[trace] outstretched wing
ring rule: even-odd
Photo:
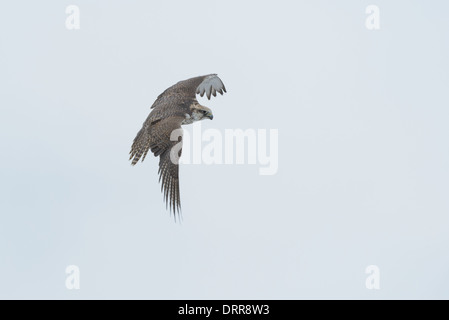
[[[219,77],[215,74],[209,74],[211,75],[200,76],[181,81],[170,87],[161,94],[158,97],[151,108],[158,109],[169,101],[172,103],[175,101],[179,104],[189,102],[196,98],[196,94],[198,94],[202,97],[205,93],[207,97],[210,100],[211,95],[216,96],[217,92],[222,95],[227,92],[223,83]]]
[[[134,140],[130,154],[130,161],[132,158],[132,165],[136,164],[140,159],[144,160],[149,150],[156,156],[160,156],[159,167],[159,180],[161,183],[161,187],[167,207],[170,206],[170,211],[174,212],[176,219],[176,213],[180,213],[181,206],[180,202],[179,179],[179,160],[182,150],[182,133],[181,124],[185,117],[175,115],[167,118],[151,122],[148,118]]]
[[[211,93],[215,98],[218,91],[222,96],[224,91],[225,92],[226,92],[226,88],[221,80],[216,74],[212,74],[205,77],[204,80],[200,83],[196,89],[195,93],[200,95],[202,98],[206,92],[206,97],[210,100]]]
[[[176,218],[176,213],[180,214],[181,205],[180,201],[179,180],[179,160],[182,150],[182,133],[181,124],[184,118],[179,116],[176,116],[161,120],[153,124],[150,128],[151,141],[149,147],[154,156],[160,156],[159,167],[159,180],[161,183],[161,187],[167,207],[170,206],[170,211],[174,212]]]

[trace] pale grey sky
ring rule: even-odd
[[[449,298],[449,152],[448,41],[449,37],[448,4],[442,1],[301,1],[74,1],[21,1],[4,3],[0,12],[0,141],[2,149],[0,176],[0,298],[37,298],[262,299],[347,298],[366,299]],[[202,129],[279,129],[279,169],[275,176],[260,176],[257,165],[183,165],[180,169],[183,224],[175,224],[163,205],[157,174],[158,160],[152,157],[132,168],[127,160],[130,146],[158,93],[181,79],[218,72],[229,92],[210,101],[200,100],[214,111],[214,120],[202,123]],[[74,264],[80,267],[80,290],[65,289],[65,267]],[[372,3],[380,8],[380,30],[367,31],[365,8]],[[80,7],[80,30],[65,29],[66,8],[71,3]],[[369,264],[380,267],[380,290],[367,290],[365,269]]]

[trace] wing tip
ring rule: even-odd
[[[200,95],[202,97],[206,94],[207,99],[210,100],[212,94],[215,98],[216,97],[218,92],[222,95],[227,92],[226,88],[224,84],[217,74],[212,74],[205,76],[204,80],[200,83],[195,92],[195,93]]]

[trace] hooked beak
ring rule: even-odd
[[[208,117],[211,121],[213,118],[213,114],[210,112],[209,111],[206,115],[206,117]]]

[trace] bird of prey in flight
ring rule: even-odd
[[[226,90],[224,85],[220,78],[215,74],[196,77],[181,81],[167,89],[157,97],[151,108],[152,110],[134,140],[130,152],[130,159],[134,166],[140,159],[144,160],[149,150],[157,157],[159,155],[159,179],[166,204],[174,214],[176,219],[176,212],[180,213],[181,204],[180,203],[178,164],[174,159],[179,159],[181,152],[182,141],[171,139],[172,132],[177,129],[182,134],[181,125],[190,124],[205,119],[213,119],[212,111],[207,107],[200,105],[196,98],[196,94],[202,96],[206,95],[209,100],[212,94],[215,98],[217,91],[222,95]],[[176,157],[171,156],[172,147],[175,153],[178,150]],[[173,148],[177,144],[178,148]]]

